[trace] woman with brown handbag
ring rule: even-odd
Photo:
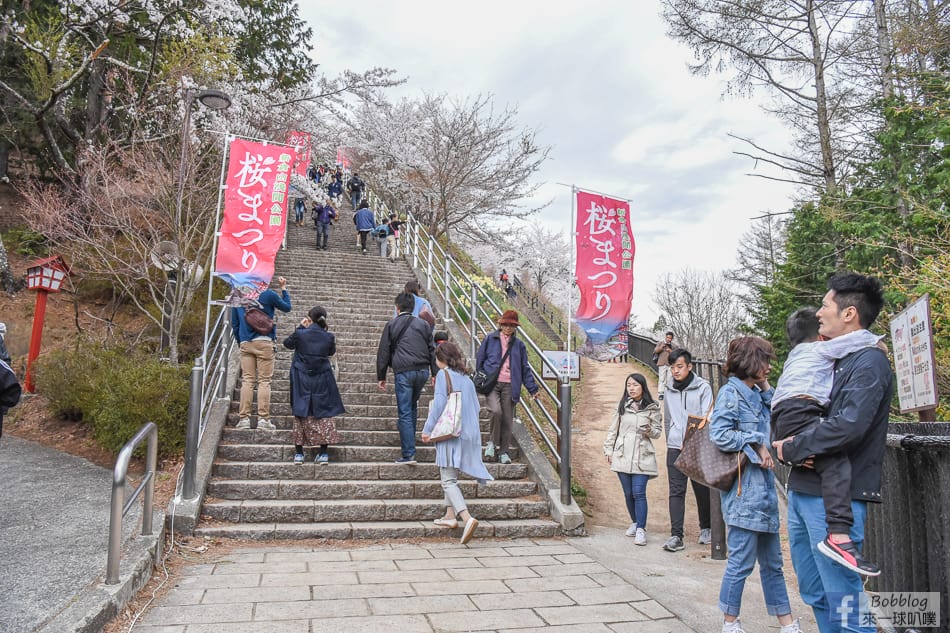
[[[646,528],[648,507],[646,493],[647,481],[658,476],[658,467],[652,439],[659,438],[662,433],[662,417],[659,407],[650,394],[645,377],[638,373],[632,373],[626,378],[624,391],[604,443],[604,453],[611,469],[618,474],[623,490],[627,507],[632,522],[625,534],[636,538],[634,544],[646,546]]]
[[[746,579],[758,562],[766,607],[769,614],[777,617],[781,626],[780,633],[802,633],[797,620],[793,620],[782,567],[782,555],[779,534],[779,513],[772,459],[768,449],[770,437],[770,406],[773,390],[768,381],[770,363],[775,357],[771,343],[759,337],[751,336],[734,339],[729,343],[725,370],[730,379],[719,392],[710,420],[710,438],[721,451],[735,453],[744,452],[749,459],[747,466],[742,468],[731,488],[721,496],[722,514],[728,529],[727,538],[729,556],[720,589],[719,606],[724,615],[723,633],[744,633],[739,619],[742,595]]]

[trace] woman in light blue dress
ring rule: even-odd
[[[482,462],[481,432],[479,422],[480,405],[473,383],[467,374],[467,370],[461,350],[455,343],[448,341],[438,346],[435,352],[437,365],[441,370],[437,375],[433,399],[429,409],[429,414],[422,433],[422,442],[429,442],[432,431],[447,403],[449,391],[447,377],[451,380],[452,391],[461,392],[461,433],[459,437],[436,443],[436,463],[440,468],[441,483],[445,495],[446,511],[443,517],[433,521],[437,526],[457,529],[461,518],[463,529],[460,543],[465,544],[471,539],[478,522],[469,512],[458,484],[458,475],[462,472],[476,479],[480,486],[493,479]]]

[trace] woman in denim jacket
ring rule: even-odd
[[[725,370],[730,379],[720,390],[711,418],[710,438],[722,451],[735,453],[748,447],[757,459],[751,459],[728,491],[721,495],[722,514],[728,529],[727,541],[729,556],[720,589],[719,606],[724,615],[723,633],[742,633],[739,615],[745,581],[758,561],[767,613],[778,617],[782,633],[800,633],[798,620],[793,620],[782,567],[782,557],[779,535],[779,514],[772,457],[768,450],[770,435],[770,405],[773,392],[767,378],[774,353],[771,344],[759,337],[742,337],[730,341]]]

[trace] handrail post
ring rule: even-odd
[[[477,311],[476,305],[477,299],[477,285],[473,282],[470,287],[470,298],[469,315],[471,339],[471,358],[475,361],[477,350],[477,323],[476,325]]]
[[[190,394],[185,443],[185,458],[183,472],[182,495],[184,499],[192,499],[196,497],[195,485],[199,432],[200,426],[202,389],[204,368],[200,357],[195,359],[190,378]]]
[[[125,490],[128,468],[133,452],[143,439],[147,439],[146,471],[142,482],[133,494],[130,505],[144,488],[142,527],[142,536],[152,535],[154,489],[157,460],[157,426],[150,421],[144,425],[132,439],[123,446],[118,455],[114,466],[110,510],[110,519],[107,552],[106,584],[114,585],[119,582],[123,517],[131,506],[125,504]]]
[[[229,363],[231,355],[233,343],[233,338],[228,331],[228,325],[230,322],[230,307],[226,307],[222,309],[225,316],[222,326],[222,334],[226,339],[225,349],[222,360],[221,381],[217,395],[219,399],[224,399],[228,398],[227,388],[228,388]]]
[[[451,295],[450,282],[450,260],[447,254],[444,263],[444,272],[443,276],[444,290],[444,303],[445,307],[443,315],[443,319],[447,321],[452,320],[451,315],[451,306],[450,299]]]
[[[433,240],[432,236],[429,236],[427,252],[426,286],[426,291],[431,290],[433,259]]]
[[[413,223],[412,230],[413,237],[412,241],[413,263],[413,267],[415,270],[418,266],[419,242],[419,228],[418,219]]]
[[[561,495],[561,502],[565,505],[571,504],[571,381],[569,375],[560,375],[559,394],[560,407],[559,412],[559,425],[561,430],[559,451],[560,461]]]

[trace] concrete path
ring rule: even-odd
[[[65,454],[6,434],[0,440],[0,631],[22,633],[40,630],[64,610],[76,602],[77,597],[103,580],[106,566],[110,500],[112,476],[111,472],[84,459]],[[141,523],[141,503],[127,514],[124,533],[126,539]]]
[[[574,546],[574,540],[546,539],[477,540],[464,547],[455,542],[381,545],[351,549],[316,549],[277,545],[261,548],[241,548],[211,563],[191,567],[173,590],[143,617],[135,633],[364,633],[415,633],[516,630],[522,633],[685,633],[692,632],[661,604]]]

